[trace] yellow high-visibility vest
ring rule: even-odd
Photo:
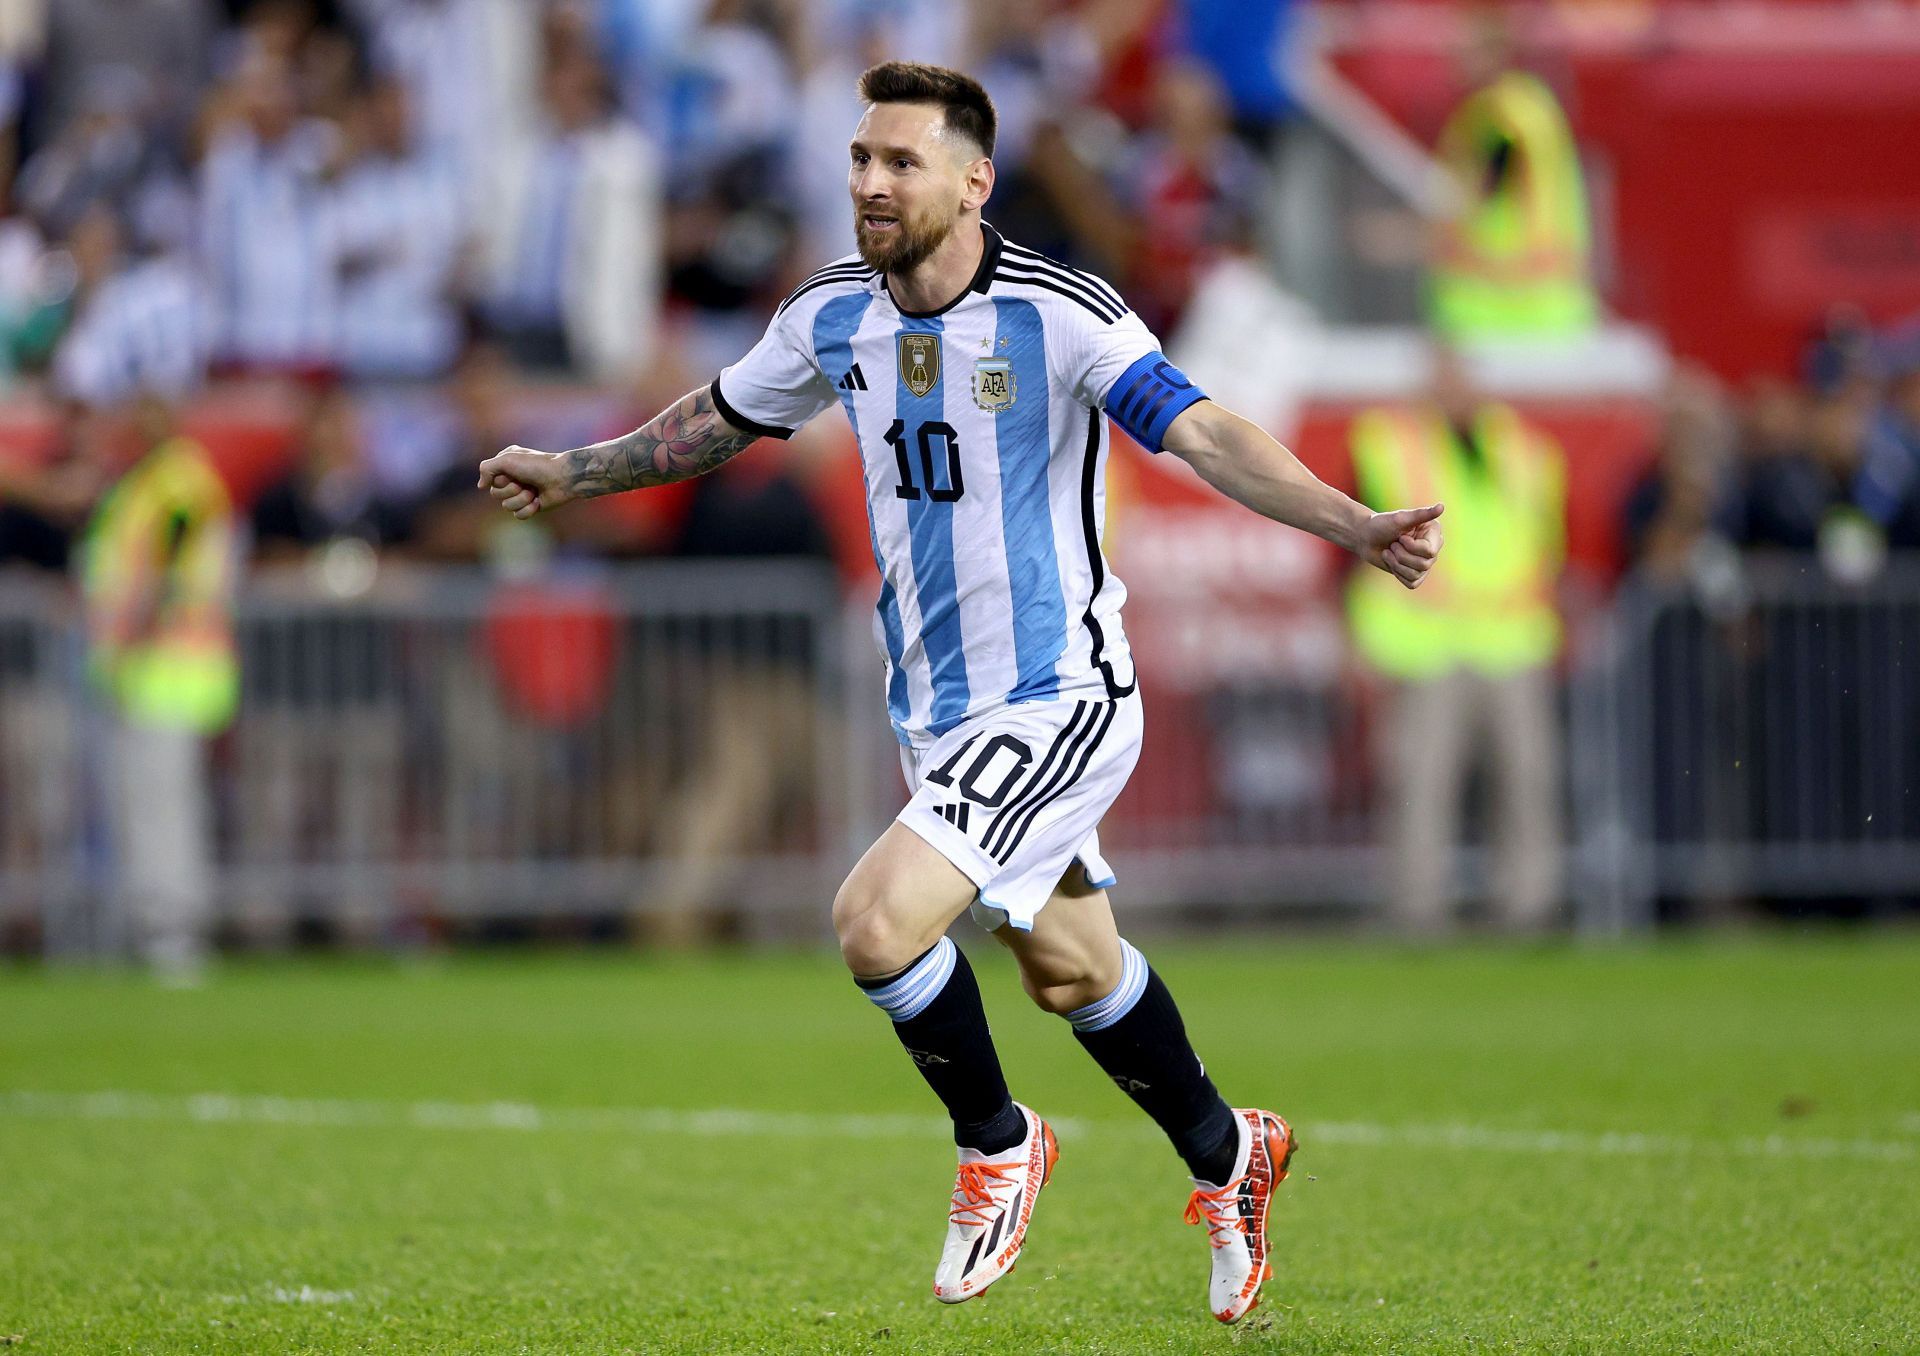
[[[1448,224],[1430,281],[1430,302],[1434,327],[1456,341],[1573,337],[1593,327],[1598,308],[1590,277],[1590,226],[1578,154],[1566,119],[1549,88],[1532,75],[1511,70],[1468,97],[1450,118],[1440,137],[1439,152],[1468,204],[1462,216]],[[1492,147],[1504,143],[1511,158],[1496,187],[1487,185]]]
[[[1356,420],[1350,436],[1359,498],[1377,511],[1445,502],[1443,554],[1420,588],[1410,591],[1387,573],[1370,567],[1357,571],[1348,588],[1349,616],[1356,647],[1371,666],[1392,678],[1410,680],[1436,677],[1462,666],[1494,677],[1549,663],[1558,653],[1562,626],[1551,594],[1564,554],[1564,466],[1557,448],[1504,405],[1487,404],[1477,411],[1473,432],[1482,457],[1476,462],[1438,409],[1368,410]]]
[[[104,497],[86,531],[81,554],[82,583],[87,605],[91,670],[130,722],[213,734],[231,722],[238,700],[239,678],[231,616],[236,544],[233,508],[226,489],[199,443],[176,437],[160,445],[125,474]]]

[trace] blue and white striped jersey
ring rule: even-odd
[[[1006,241],[984,224],[984,257],[967,291],[936,314],[905,312],[891,300],[883,278],[852,255],[817,272],[781,306],[760,343],[712,384],[715,407],[736,427],[782,438],[838,400],[852,423],[862,456],[874,554],[882,580],[874,627],[886,663],[889,715],[900,741],[923,746],[964,721],[1008,704],[1080,695],[1122,696],[1134,688],[1133,665],[1119,616],[1126,589],[1106,566],[1100,543],[1108,443],[1103,409],[1153,452],[1175,417],[1204,395],[1164,359],[1153,335],[1106,283]]]

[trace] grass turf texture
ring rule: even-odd
[[[165,991],[133,976],[0,969],[0,1339],[29,1352],[1282,1351],[1912,1351],[1920,1349],[1920,943],[1886,935],[1671,944],[1615,950],[1465,948],[1419,953],[1316,943],[1149,947],[1229,1099],[1269,1104],[1295,1120],[1305,1145],[1274,1209],[1278,1270],[1261,1311],[1231,1332],[1205,1314],[1205,1236],[1179,1223],[1186,1186],[1177,1160],[1054,1020],[1026,1005],[997,947],[974,953],[1012,1086],[1050,1116],[1073,1120],[1019,1270],[980,1301],[946,1309],[928,1294],[953,1168],[931,1102],[886,1026],[826,955],[767,955],[666,963],[609,954],[231,964],[198,991]],[[699,1133],[669,1117],[435,1128],[407,1120],[406,1103],[503,1100],[549,1107],[737,1108],[766,1115]],[[366,1125],[191,1119],[181,1093],[352,1099]],[[18,1092],[161,1094],[144,1119],[106,1118]],[[855,1140],[826,1136],[817,1119],[850,1112],[911,1115]],[[806,1113],[814,1129],[795,1138],[776,1129],[781,1113]],[[1667,1137],[1609,1147],[1607,1131]],[[1443,1138],[1418,1127],[1476,1126]]]

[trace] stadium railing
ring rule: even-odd
[[[236,938],[274,945],[305,920],[364,941],[396,940],[435,920],[726,914],[734,936],[822,938],[836,883],[904,798],[864,602],[851,604],[829,569],[686,561],[500,581],[464,572],[382,568],[373,587],[339,596],[311,580],[252,585],[236,613],[244,692],[233,727],[208,744],[213,916]],[[1899,563],[1864,584],[1835,583],[1800,561],[1752,564],[1685,587],[1632,578],[1580,639],[1568,687],[1568,890],[1580,928],[1600,935],[1648,926],[1662,900],[1901,899],[1920,889],[1920,563]],[[1340,678],[1178,695],[1146,674],[1151,716],[1141,767],[1102,827],[1131,909],[1170,924],[1273,908],[1365,915],[1378,909],[1386,875],[1375,810],[1381,791],[1366,765],[1368,697]],[[112,860],[113,717],[90,693],[77,606],[66,590],[0,583],[0,947],[78,954],[124,949],[126,902]],[[1482,876],[1481,853],[1462,855],[1464,892]]]
[[[239,937],[282,941],[299,922],[320,919],[370,941],[422,919],[646,914],[659,903],[686,913],[733,912],[735,931],[754,936],[823,917],[850,834],[852,775],[843,738],[847,651],[842,590],[830,567],[791,563],[671,562],[502,582],[460,570],[382,569],[369,589],[353,570],[254,583],[235,612],[243,694],[232,726],[207,744],[214,916]],[[127,933],[110,850],[115,718],[86,683],[82,633],[70,593],[7,580],[0,600],[0,929],[18,937],[38,931],[50,951],[117,950]]]
[[[1583,929],[1611,933],[1651,924],[1663,901],[1684,901],[1708,910],[1755,900],[1821,900],[1865,907],[1920,896],[1920,561],[1899,561],[1854,583],[1830,579],[1807,557],[1728,562],[1685,584],[1630,578],[1583,648],[1594,657],[1571,685],[1574,829],[1571,888]]]

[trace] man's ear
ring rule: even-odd
[[[990,159],[981,156],[968,166],[962,202],[962,210],[977,210],[983,207],[990,197],[995,183],[995,171]]]

